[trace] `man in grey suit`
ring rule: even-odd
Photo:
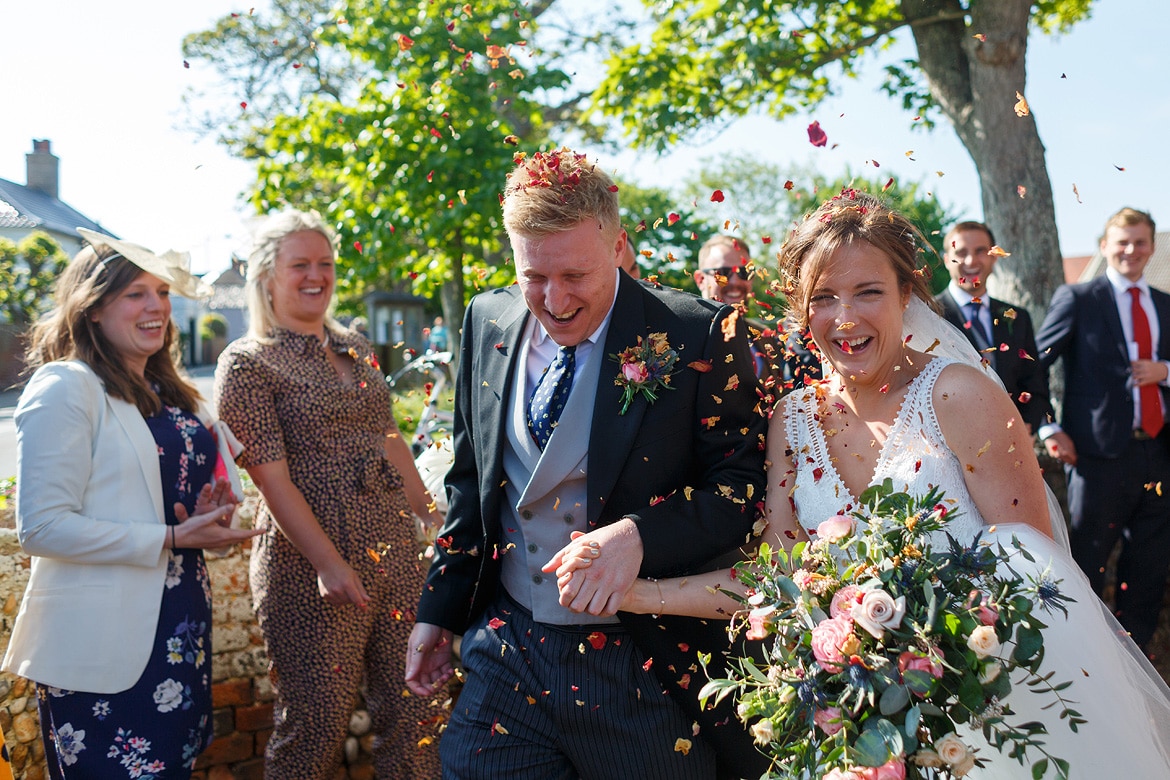
[[[977,221],[962,221],[946,233],[944,261],[951,279],[947,289],[936,296],[946,319],[962,330],[972,344],[997,373],[1029,429],[1035,433],[1045,424],[1050,407],[1048,371],[1039,363],[1032,321],[1027,310],[986,295],[986,283],[996,265],[995,241],[989,226]]]
[[[1104,587],[1107,560],[1120,542],[1116,574],[1115,615],[1139,646],[1145,648],[1154,634],[1162,604],[1170,553],[1170,427],[1163,424],[1170,397],[1170,295],[1149,285],[1143,273],[1154,251],[1154,222],[1150,214],[1126,207],[1108,219],[1099,247],[1108,264],[1105,275],[1086,283],[1062,286],[1055,292],[1037,338],[1040,358],[1046,368],[1060,358],[1063,363],[1065,390],[1060,426],[1048,426],[1040,433],[1050,454],[1066,464],[1071,552],[1099,595]]]
[[[636,577],[660,577],[698,571],[748,542],[763,493],[763,435],[766,427],[745,332],[730,308],[680,292],[640,283],[618,271],[627,239],[618,221],[618,187],[586,157],[564,149],[525,157],[508,179],[503,208],[519,285],[476,296],[464,320],[455,416],[454,463],[446,481],[450,506],[420,603],[407,654],[407,684],[418,695],[427,695],[453,673],[452,640],[459,634],[466,681],[440,745],[445,778],[701,778],[759,776],[763,768],[747,734],[728,710],[702,711],[695,698],[702,681],[696,653],[712,653],[717,673],[728,646],[724,623],[616,612]],[[596,558],[576,597],[591,607],[587,613],[563,608],[555,576],[541,571],[576,532],[590,533]],[[652,363],[677,355],[668,375],[648,374],[632,352],[652,346]]]

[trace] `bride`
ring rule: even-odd
[[[1067,619],[1052,614],[1045,635],[1046,658],[1042,673],[1054,672],[1054,680],[1073,680],[1067,695],[1088,722],[1075,733],[1039,698],[1018,685],[1008,701],[1018,721],[1039,720],[1047,724],[1047,751],[1071,762],[1070,778],[1125,777],[1170,777],[1170,690],[1099,601],[1068,554],[1063,519],[1042,478],[1028,430],[1010,400],[962,335],[933,311],[929,289],[918,267],[917,230],[874,197],[846,190],[806,218],[780,251],[781,270],[791,289],[789,299],[801,327],[808,326],[830,370],[825,381],[785,396],[774,411],[767,441],[769,473],[764,542],[789,548],[831,515],[852,510],[867,487],[892,478],[895,490],[924,494],[933,486],[941,487],[962,513],[946,530],[967,543],[982,529],[986,540],[1017,537],[1034,553],[1038,571],[1049,566],[1063,593],[1073,599]],[[728,619],[741,604],[719,590],[736,587],[727,570],[683,579],[636,582],[621,605],[623,611]],[[557,572],[562,604],[583,612],[587,605],[577,597],[596,552],[586,534],[571,541],[545,568]],[[984,764],[967,775],[981,780],[1031,777],[1031,770],[987,744],[977,732],[963,734]]]

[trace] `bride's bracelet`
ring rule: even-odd
[[[655,619],[659,618],[661,614],[665,612],[665,602],[659,580],[648,576],[646,579],[651,582],[655,583],[658,592],[660,608],[658,613],[652,613],[651,617]]]

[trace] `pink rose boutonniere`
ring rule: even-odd
[[[625,414],[636,395],[641,394],[650,402],[657,400],[659,392],[670,389],[670,375],[678,359],[678,353],[670,346],[665,333],[652,333],[645,340],[639,335],[637,345],[610,356],[619,363],[619,371],[614,383],[623,388],[620,413]]]

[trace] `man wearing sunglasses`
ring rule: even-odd
[[[750,300],[754,273],[749,250],[743,240],[717,233],[705,242],[698,252],[698,268],[692,276],[703,298],[732,305],[745,312]],[[794,334],[785,341],[776,336],[776,327],[755,319],[746,319],[758,376],[764,391],[776,399],[795,386],[803,386],[806,375],[811,379],[820,378],[819,358],[805,347],[801,338]]]

